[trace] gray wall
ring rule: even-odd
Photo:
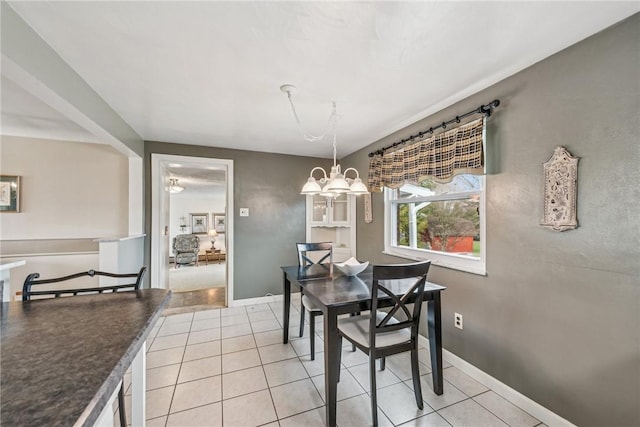
[[[443,340],[445,348],[563,417],[580,426],[640,426],[640,88],[640,14],[622,22],[424,120],[398,132],[342,160],[345,165],[367,170],[369,152],[498,98],[502,104],[488,122],[488,155],[494,159],[493,173],[487,177],[487,277],[432,267],[429,279],[448,287],[443,294]],[[578,230],[559,233],[538,226],[542,216],[542,165],[560,144],[580,158],[578,184]],[[362,220],[362,201],[358,205],[358,257],[375,262],[396,262],[402,259],[383,256],[383,202],[381,193],[372,196],[374,222],[366,225]],[[453,329],[453,311],[464,314],[464,331]]]
[[[145,226],[147,237],[151,235],[151,153],[227,159],[234,160],[234,205],[235,209],[234,216],[234,300],[261,297],[268,293],[282,294],[282,277],[280,265],[297,265],[295,242],[305,241],[305,198],[299,192],[313,166],[330,166],[330,160],[286,155],[146,141],[145,146]],[[249,207],[250,217],[238,217],[239,207]],[[150,243],[148,238],[145,253],[146,265],[150,265]]]

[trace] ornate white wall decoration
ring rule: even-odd
[[[368,193],[363,196],[364,198],[364,219],[365,223],[371,223],[373,219],[372,217],[371,196],[371,195],[372,194]]]
[[[574,229],[578,227],[576,215],[577,201],[577,169],[579,158],[573,156],[563,147],[558,146],[555,150],[553,155],[543,164],[544,176],[544,208],[543,217],[540,225],[558,231],[564,231]]]

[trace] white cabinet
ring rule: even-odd
[[[351,257],[356,257],[356,247],[355,200],[356,196],[343,194],[336,199],[332,199],[317,195],[307,196],[306,205],[307,210],[306,227],[306,242],[334,242],[334,262],[340,262],[345,261]]]

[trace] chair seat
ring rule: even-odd
[[[358,316],[338,319],[338,330],[344,335],[349,337],[360,344],[365,347],[370,348],[370,336],[369,332],[370,320],[370,314],[364,314]],[[377,334],[376,339],[376,348],[381,348],[411,341],[411,335],[409,331],[405,329],[401,330]],[[377,317],[380,322],[386,315],[386,313],[378,313]],[[399,323],[393,318],[389,320],[388,324]]]
[[[307,296],[303,295],[301,300],[304,307],[309,311],[314,311],[321,312],[321,309],[310,299]]]

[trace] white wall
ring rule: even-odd
[[[28,275],[35,272],[40,273],[41,278],[47,278],[58,277],[92,269],[97,269],[99,264],[99,256],[97,252],[92,253],[60,254],[9,257],[3,257],[1,261],[6,262],[25,260],[26,264],[22,266],[11,269],[10,274],[10,290],[11,300],[13,301],[17,293],[22,291],[23,283]],[[98,279],[85,278],[83,284],[86,286],[98,286]]]
[[[40,273],[42,278],[59,276],[99,268],[98,244],[93,242],[95,238],[128,234],[128,158],[108,145],[5,136],[0,136],[0,173],[4,175],[21,175],[20,213],[0,213],[0,261],[26,260],[26,265],[11,270],[11,296],[21,289],[27,275],[34,272]]]
[[[191,234],[190,219],[190,213],[205,213],[208,215],[209,229],[213,229],[213,214],[225,213],[225,198],[224,189],[220,189],[222,191],[205,196],[191,196],[185,194],[188,190],[178,194],[171,194],[170,199],[170,242],[173,242],[173,238],[179,234]],[[211,247],[211,237],[205,234],[198,234],[200,241],[201,252]],[[188,226],[182,232],[180,228],[180,217],[184,217]]]
[[[2,136],[1,141],[0,171],[4,175],[21,175],[20,213],[0,213],[0,240],[92,238],[128,234],[128,158],[107,145]]]

